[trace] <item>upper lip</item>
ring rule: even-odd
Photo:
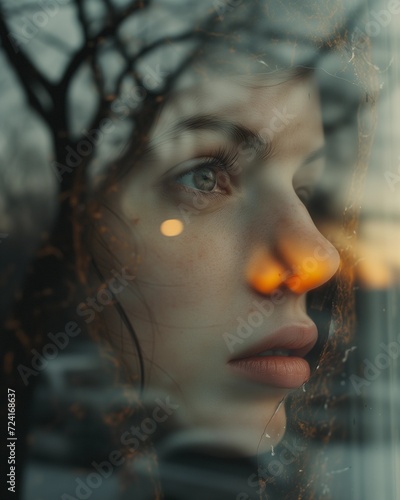
[[[304,357],[308,354],[317,342],[318,334],[318,330],[315,323],[311,322],[306,324],[293,324],[282,327],[269,334],[261,341],[238,354],[232,361],[249,357],[256,355],[264,351],[271,350],[290,350],[290,356]]]

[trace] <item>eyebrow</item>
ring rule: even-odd
[[[198,114],[183,119],[171,125],[168,131],[158,137],[156,144],[150,145],[146,153],[150,153],[153,148],[165,141],[172,140],[180,137],[181,133],[203,130],[213,131],[221,133],[231,142],[236,145],[246,142],[252,141],[252,144],[257,147],[258,154],[265,156],[269,154],[271,150],[271,142],[267,141],[259,134],[245,126],[216,116],[211,114]]]
[[[321,158],[327,157],[326,156],[327,149],[325,144],[320,147],[316,149],[307,156],[300,166],[300,168],[304,167],[308,165]]]
[[[182,133],[190,131],[206,130],[218,132],[223,134],[232,142],[236,145],[250,140],[257,148],[257,156],[264,158],[271,154],[272,146],[271,141],[267,141],[262,135],[241,124],[232,122],[211,114],[198,114],[179,121],[172,125],[170,129],[162,136],[163,140],[179,137]],[[326,155],[326,145],[322,146],[311,152],[300,165],[300,168],[304,167],[321,158]]]
[[[265,141],[261,136],[250,129],[240,124],[234,123],[230,121],[222,119],[213,115],[208,115],[200,114],[182,120],[174,125],[171,132],[175,135],[184,131],[203,130],[211,130],[224,133],[229,139],[236,143],[250,139],[256,140],[265,145]]]

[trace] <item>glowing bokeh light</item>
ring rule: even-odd
[[[160,229],[161,233],[165,236],[171,237],[176,236],[182,233],[183,229],[183,224],[180,220],[176,219],[168,219],[170,220],[166,220],[161,224]]]

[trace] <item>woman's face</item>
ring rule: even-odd
[[[310,75],[277,83],[259,76],[244,79],[209,77],[178,92],[164,107],[151,133],[149,151],[107,203],[129,224],[116,230],[115,220],[110,222],[115,241],[124,242],[125,250],[115,244],[112,251],[123,265],[129,267],[133,253],[138,258],[134,282],[118,296],[138,337],[145,363],[145,397],[150,403],[160,396],[174,404],[170,424],[192,443],[215,444],[246,454],[269,449],[282,438],[286,424],[285,407],[279,404],[288,392],[302,385],[309,377],[309,367],[303,357],[316,342],[316,328],[306,313],[305,294],[330,279],[338,268],[339,254],[316,228],[306,208],[307,200],[323,172],[323,136],[318,91]],[[137,366],[136,350],[124,332],[124,355],[133,367]],[[108,327],[120,337],[120,321],[109,313]]]

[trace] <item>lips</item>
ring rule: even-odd
[[[238,357],[229,361],[228,365],[237,373],[248,379],[275,387],[290,389],[299,387],[310,378],[310,365],[304,358],[316,343],[318,336],[318,330],[314,323],[285,326],[270,334],[259,343],[240,353]]]

